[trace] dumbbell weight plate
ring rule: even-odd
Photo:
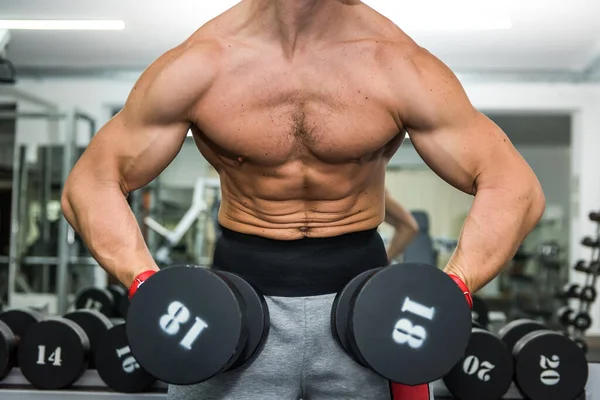
[[[537,321],[529,319],[520,319],[511,322],[504,326],[498,333],[498,335],[502,341],[506,344],[507,348],[512,351],[515,345],[522,337],[531,332],[543,330],[547,329],[545,325]]]
[[[483,329],[473,328],[471,336],[465,355],[457,365],[443,379],[446,386],[453,396],[461,400],[496,400],[501,398],[508,390],[512,382],[513,374],[513,365],[512,354],[503,342],[493,334]]]
[[[437,380],[451,370],[464,354],[470,336],[471,326],[471,313],[463,293],[455,282],[446,274],[434,266],[416,263],[405,263],[385,267],[375,273],[358,288],[351,301],[349,325],[349,339],[353,352],[361,356],[369,368],[391,381],[408,385],[417,385]]]
[[[168,383],[186,385],[202,382],[223,371],[234,362],[239,349],[245,345],[247,333],[244,328],[240,293],[234,285],[230,285],[212,271],[203,268],[172,267],[163,269],[146,280],[131,300],[126,325],[128,339],[132,353],[141,366],[158,379]]]
[[[574,312],[570,307],[566,306],[559,308],[556,312],[556,318],[560,324],[564,327],[566,327],[570,326],[573,320]]]
[[[17,346],[30,328],[39,322],[40,322],[45,318],[39,312],[28,309],[12,309],[0,313],[0,321],[4,322],[10,329],[14,335],[17,341]],[[19,366],[18,355],[16,351],[13,351],[11,358],[14,366]]]
[[[331,326],[333,337],[344,350],[360,364],[365,365],[364,361],[360,359],[353,353],[349,343],[348,332],[348,320],[351,300],[358,287],[362,285],[369,277],[380,269],[373,269],[364,272],[353,278],[336,296],[333,301],[331,317]]]
[[[525,397],[531,400],[556,400],[573,399],[583,391],[587,382],[588,372],[588,364],[584,353],[571,339],[559,333],[544,330],[532,332],[526,335],[517,342],[513,350],[515,370],[515,383]]]
[[[1,321],[0,322],[0,380],[4,379],[8,374],[11,370],[14,364],[14,359],[13,355],[17,344],[17,339],[8,325]]]
[[[115,305],[115,301],[113,295],[109,290],[105,289],[92,287],[93,288],[87,288],[78,293],[76,297],[75,306],[76,309],[89,309],[98,311],[107,316],[112,318]]]
[[[572,324],[575,328],[579,330],[584,331],[590,328],[592,324],[592,320],[590,314],[586,312],[581,312],[576,315],[572,322]]]
[[[89,350],[89,341],[83,329],[74,322],[63,318],[52,318],[41,322],[31,327],[19,345],[18,354],[20,367],[25,378],[34,386],[41,389],[54,390],[66,388],[80,378],[87,368],[87,358]]]
[[[251,363],[260,353],[268,336],[270,325],[270,319],[268,306],[263,296],[258,293],[250,284],[240,277],[234,274],[222,271],[215,271],[215,273],[231,283],[238,289],[244,301],[244,319],[247,330],[247,339],[246,343],[241,349],[240,353],[235,356],[236,361],[227,370],[233,370],[243,365]]]
[[[597,292],[595,288],[591,286],[585,286],[581,291],[580,296],[581,300],[585,301],[586,302],[592,303],[596,300],[597,294]]]
[[[126,328],[124,324],[119,324],[104,333],[98,344],[95,355],[98,373],[107,386],[118,392],[129,393],[137,393],[145,391],[148,387],[154,383],[156,379],[140,366],[132,355],[126,334]]]
[[[100,340],[103,336],[113,325],[111,321],[103,314],[98,311],[92,310],[78,310],[64,315],[63,318],[70,320],[76,323],[85,331],[90,343],[90,353],[88,367],[90,369],[95,369],[96,367],[94,354]]]

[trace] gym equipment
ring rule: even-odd
[[[98,373],[107,386],[118,392],[131,393],[143,392],[157,380],[141,367],[132,355],[127,338],[125,324],[120,324],[106,331],[100,340],[97,347],[95,356],[96,360]]]
[[[590,212],[589,214],[589,218],[591,221],[600,223],[600,212]]]
[[[586,286],[581,289],[580,293],[580,297],[579,297],[582,301],[592,303],[596,300],[597,294],[595,287],[590,286]]]
[[[75,302],[75,309],[83,309],[96,310],[109,317],[113,316],[115,305],[115,299],[112,293],[107,289],[93,287],[84,289],[77,294]]]
[[[519,340],[513,349],[515,376],[515,383],[524,396],[532,400],[570,400],[575,398],[583,392],[587,383],[588,371],[588,365],[584,352],[574,341],[557,332],[543,330],[529,333]]]
[[[360,364],[364,365],[367,363],[361,359],[360,354],[355,354],[352,350],[349,340],[348,327],[348,316],[350,311],[352,296],[361,285],[374,273],[380,269],[372,269],[364,272],[353,278],[336,296],[333,303],[331,313],[331,329],[334,338],[337,342],[354,360]]]
[[[580,285],[576,284],[566,284],[563,288],[563,290],[559,293],[559,297],[565,299],[575,299],[580,298],[581,294],[581,289]]]
[[[1,321],[0,322],[0,380],[6,377],[13,367],[14,363],[14,359],[13,355],[17,345],[17,339],[16,337],[8,325]]]
[[[513,376],[513,362],[511,352],[501,339],[490,332],[479,328],[473,328],[465,355],[443,379],[444,383],[453,396],[460,400],[498,400],[509,390]]]
[[[574,311],[569,307],[568,306],[564,306],[564,307],[559,308],[556,313],[556,318],[561,325],[565,327],[567,327],[571,325],[574,319]]]
[[[484,300],[480,297],[476,296],[472,296],[473,300],[472,317],[473,321],[476,321],[479,325],[485,329],[487,329],[489,322],[489,309],[487,305]]]
[[[6,325],[10,330],[16,341],[11,350],[9,366],[19,366],[18,354],[15,350],[24,336],[29,330],[33,326],[44,319],[41,313],[28,309],[12,309],[0,313],[0,321],[6,324]],[[5,372],[9,373],[10,369]],[[13,342],[10,339],[9,342]]]
[[[411,385],[421,384],[439,379],[451,369],[463,355],[469,340],[471,325],[470,309],[462,291],[449,276],[434,266],[416,263],[406,263],[393,265],[367,272],[356,277],[339,293],[332,308],[332,331],[342,347],[359,363],[391,381]]]
[[[127,291],[123,286],[115,284],[107,286],[107,290],[113,295],[114,302],[114,306],[113,311],[111,317],[122,318],[126,318],[129,302]]]
[[[583,246],[591,248],[596,249],[600,248],[600,240],[589,237],[585,237],[581,242],[581,243]]]
[[[498,335],[508,348],[512,350],[520,339],[528,333],[547,329],[545,325],[537,321],[529,319],[519,319],[511,322],[504,326],[498,333]]]
[[[547,330],[543,324],[532,320],[517,320],[506,325],[500,332],[500,337],[512,351],[514,362],[514,380],[522,395],[531,400],[571,400],[583,392],[587,381],[588,371],[588,366],[585,354],[576,342],[560,333]]]
[[[153,275],[141,285],[131,300],[127,317],[126,330],[132,353],[140,365],[158,379],[168,383],[184,385],[202,382],[220,373],[249,363],[258,355],[268,335],[269,327],[269,312],[264,298],[242,279],[230,273],[199,268],[177,266],[164,269]]]
[[[51,390],[63,389],[69,386],[82,376],[88,365],[88,353],[90,346],[89,340],[85,332],[79,325],[72,321],[64,318],[50,318],[36,324],[29,329],[19,345],[18,352],[19,363],[22,373],[29,382],[37,388]]]
[[[590,315],[586,312],[579,312],[574,318],[571,323],[577,330],[585,331],[589,329],[590,328],[592,324],[592,320]]]
[[[111,321],[103,314],[95,310],[85,310],[85,309],[69,313],[63,316],[63,317],[76,323],[84,330],[89,340],[90,346],[90,350],[88,368],[92,369],[96,369],[95,358],[95,351],[101,339],[113,325]]]

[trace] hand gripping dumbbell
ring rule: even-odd
[[[465,293],[450,276],[436,267],[417,263],[404,263],[367,271],[353,278],[336,297],[332,306],[331,326],[334,337],[340,345],[354,360],[391,381],[407,385],[419,385],[437,380],[449,371],[463,355],[468,343],[471,327],[471,316],[470,305],[465,298]]]
[[[525,398],[532,400],[573,400],[582,393],[587,382],[588,372],[588,364],[584,352],[574,341],[560,333],[548,330],[544,325],[536,321],[524,319],[514,321],[508,324],[499,331],[499,336],[512,352],[514,369],[514,382]]]
[[[218,374],[251,363],[260,352],[269,332],[269,312],[264,298],[248,283],[237,275],[227,272],[194,267],[170,267],[153,274],[149,272],[140,276],[130,292],[135,292],[131,298],[126,323],[126,332],[132,355],[143,368],[158,379],[168,383],[183,385],[202,382]]]
[[[477,327],[473,327],[465,355],[443,379],[447,388],[454,397],[460,400],[498,400],[509,390],[513,377],[513,363],[511,351],[499,337],[488,331]]]

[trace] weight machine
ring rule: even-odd
[[[151,217],[145,217],[143,221],[145,225],[163,238],[163,242],[156,251],[154,257],[159,264],[167,265],[172,263],[171,252],[174,247],[179,244],[186,233],[195,226],[198,232],[195,238],[195,247],[197,258],[197,263],[204,266],[211,264],[212,257],[206,254],[205,238],[204,234],[206,227],[207,218],[211,212],[211,209],[206,201],[207,192],[212,189],[216,191],[215,201],[217,201],[220,187],[220,181],[216,178],[198,178],[195,183],[192,198],[192,204],[173,230],[168,229]]]
[[[61,314],[66,312],[68,306],[67,297],[69,290],[69,266],[76,265],[94,266],[98,264],[90,257],[80,257],[74,253],[75,233],[61,214],[58,222],[57,247],[54,255],[27,256],[24,241],[29,218],[28,195],[31,173],[27,158],[37,146],[42,165],[36,178],[40,188],[39,192],[40,212],[40,242],[49,241],[52,236],[47,215],[46,205],[50,199],[53,179],[52,146],[31,144],[19,140],[19,123],[25,120],[32,121],[46,121],[47,135],[53,139],[63,138],[59,146],[61,151],[60,186],[61,192],[64,183],[78,156],[77,140],[81,122],[85,123],[89,129],[89,138],[93,136],[96,130],[96,122],[91,116],[80,110],[61,110],[59,105],[13,86],[0,86],[0,100],[17,103],[18,111],[0,112],[0,120],[15,120],[17,128],[13,151],[12,180],[12,194],[10,222],[11,226],[9,248],[8,254],[0,255],[0,264],[8,264],[6,298],[8,306],[15,306],[17,288],[26,293],[34,292],[21,272],[21,265],[41,267],[42,287],[48,288],[50,279],[50,266],[56,266],[56,292],[57,312]],[[20,111],[21,105],[36,111]]]

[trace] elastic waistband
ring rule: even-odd
[[[351,233],[335,237],[319,238],[308,238],[290,241],[277,240],[235,232],[222,227],[222,233],[217,243],[214,259],[214,268],[238,274],[254,286],[263,294],[269,296],[296,297],[311,296],[335,293],[342,289],[349,280],[365,270],[383,266],[388,262],[384,245],[376,229]]]

